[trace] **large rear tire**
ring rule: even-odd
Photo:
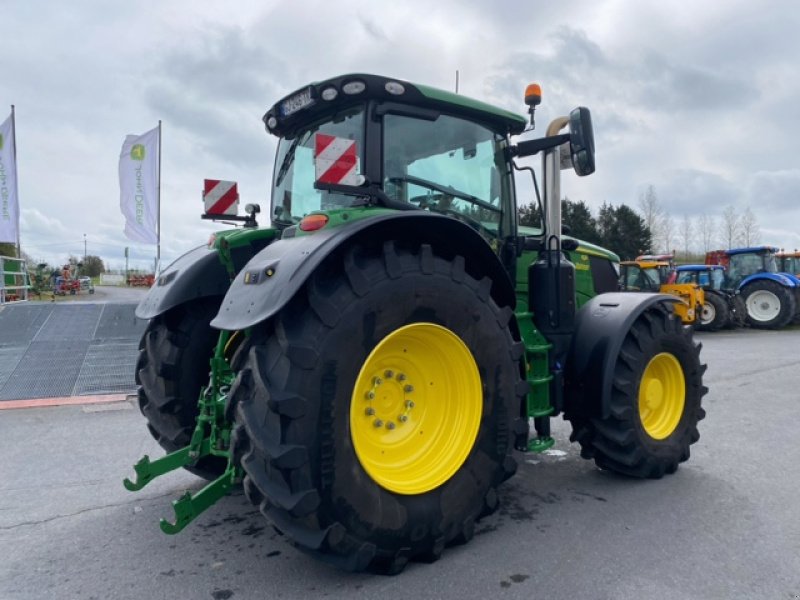
[[[747,285],[742,292],[746,307],[747,321],[751,327],[762,329],[776,329],[783,328],[791,322],[796,312],[796,301],[792,290],[768,279],[759,279]]]
[[[608,417],[604,418],[576,418],[572,420],[573,433],[570,440],[580,442],[582,457],[594,460],[599,467],[637,478],[658,478],[676,471],[680,463],[689,459],[691,445],[699,439],[697,424],[705,415],[700,400],[707,390],[702,384],[702,375],[705,370],[699,359],[700,346],[692,340],[692,331],[662,305],[648,309],[636,319],[625,337],[615,364]]]
[[[177,306],[151,320],[140,341],[135,379],[138,386],[138,401],[141,412],[147,418],[149,431],[162,447],[169,453],[188,445],[196,423],[200,390],[209,382],[210,362],[220,331],[211,328],[209,324],[218,311],[221,298],[209,298]],[[222,457],[208,456],[186,470],[210,480],[219,476],[226,468],[226,462]]]
[[[472,538],[476,520],[497,508],[496,487],[515,472],[516,464],[511,455],[511,424],[527,387],[519,375],[522,344],[514,340],[510,330],[511,308],[497,306],[490,295],[491,279],[477,280],[466,271],[463,257],[443,258],[427,246],[411,250],[388,242],[381,248],[358,247],[326,261],[294,299],[269,322],[253,329],[250,352],[229,394],[236,413],[233,453],[245,471],[244,492],[276,526],[300,548],[342,568],[393,574],[401,571],[409,560],[436,560],[448,544],[467,542]]]
[[[702,331],[716,331],[724,327],[728,322],[730,318],[730,314],[727,303],[723,297],[717,293],[711,290],[707,290],[704,294],[705,300],[697,319],[696,328]]]

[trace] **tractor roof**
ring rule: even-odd
[[[730,249],[725,251],[728,255],[746,254],[761,253],[774,253],[778,251],[777,247],[762,245],[764,246],[746,247]]]
[[[725,266],[720,265],[689,264],[691,265],[681,265],[676,267],[676,270],[680,272],[701,272],[711,270],[725,270]]]
[[[290,135],[294,131],[320,118],[348,107],[361,104],[368,100],[377,100],[389,103],[411,105],[426,110],[445,112],[483,123],[502,134],[520,134],[527,126],[527,119],[520,115],[468,97],[424,85],[415,84],[399,79],[367,74],[348,74],[309,84],[283,98],[269,109],[263,119],[270,133],[280,136]]]
[[[648,269],[662,267],[671,267],[670,263],[665,261],[645,260],[630,260],[626,261],[621,261],[619,265],[630,266],[637,266],[643,269]]]

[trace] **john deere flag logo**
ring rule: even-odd
[[[140,161],[144,160],[145,154],[145,149],[144,145],[140,144],[135,144],[132,148],[130,154],[131,158],[134,160]]]

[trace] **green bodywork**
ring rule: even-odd
[[[186,494],[174,503],[176,518],[173,524],[162,520],[161,527],[166,533],[175,533],[228,491],[241,474],[232,463],[230,445],[232,424],[224,417],[224,405],[234,376],[229,362],[231,339],[231,332],[222,331],[210,367],[210,382],[201,392],[199,400],[199,416],[190,445],[155,461],[146,456],[135,465],[137,481],[125,480],[125,487],[132,491],[140,489],[155,477],[172,470],[196,464],[199,459],[211,454],[228,459],[228,467],[222,475],[195,494]],[[522,418],[543,419],[556,415],[550,396],[553,377],[549,360],[554,346],[537,328],[528,305],[528,268],[539,256],[538,251],[522,251],[516,261],[516,321],[524,346],[524,366],[529,389],[526,405],[518,416]],[[519,115],[448,92],[424,86],[415,86],[414,90],[424,98],[417,103],[439,107],[445,105],[454,113],[492,123],[505,134],[523,132],[527,121]],[[302,231],[303,220],[299,219],[281,228],[261,229],[246,228],[216,233],[209,246],[216,250],[231,279],[235,277],[237,271],[233,254],[236,248],[247,246],[256,238],[270,242],[278,239],[313,235],[314,231]],[[591,270],[590,257],[598,257],[613,262],[619,262],[619,258],[611,252],[588,243],[577,241],[577,247],[569,252],[568,257],[575,266],[576,304],[578,308],[596,295]],[[395,211],[387,207],[361,205],[309,212],[328,216],[325,228],[344,227],[361,220]],[[276,135],[294,135],[301,126],[293,112],[283,124],[269,125],[270,117],[279,114],[280,101],[265,116],[265,121]],[[528,450],[542,451],[552,446],[555,441],[546,433],[529,439]],[[542,239],[542,230],[520,226],[516,232],[517,238],[528,237]],[[313,85],[320,88],[331,83],[345,81],[348,76]],[[319,104],[315,104],[308,111],[319,119]],[[486,240],[497,253],[499,239]],[[233,336],[248,335],[238,331]]]

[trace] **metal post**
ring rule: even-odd
[[[159,277],[160,265],[160,225],[161,221],[160,216],[160,203],[161,181],[161,145],[162,121],[159,119],[158,126],[158,166],[157,185],[158,189],[157,196],[157,253],[154,272],[156,277]]]
[[[17,257],[21,259],[20,230],[20,212],[19,203],[18,180],[18,167],[17,169],[18,160],[16,142],[15,108],[15,107],[12,103],[11,108],[12,146],[14,158],[14,162],[13,166],[14,170],[14,195],[17,204],[16,217],[17,221],[16,226],[16,243]]]
[[[86,265],[87,255],[87,234],[85,233],[83,234],[84,240],[84,266]]]

